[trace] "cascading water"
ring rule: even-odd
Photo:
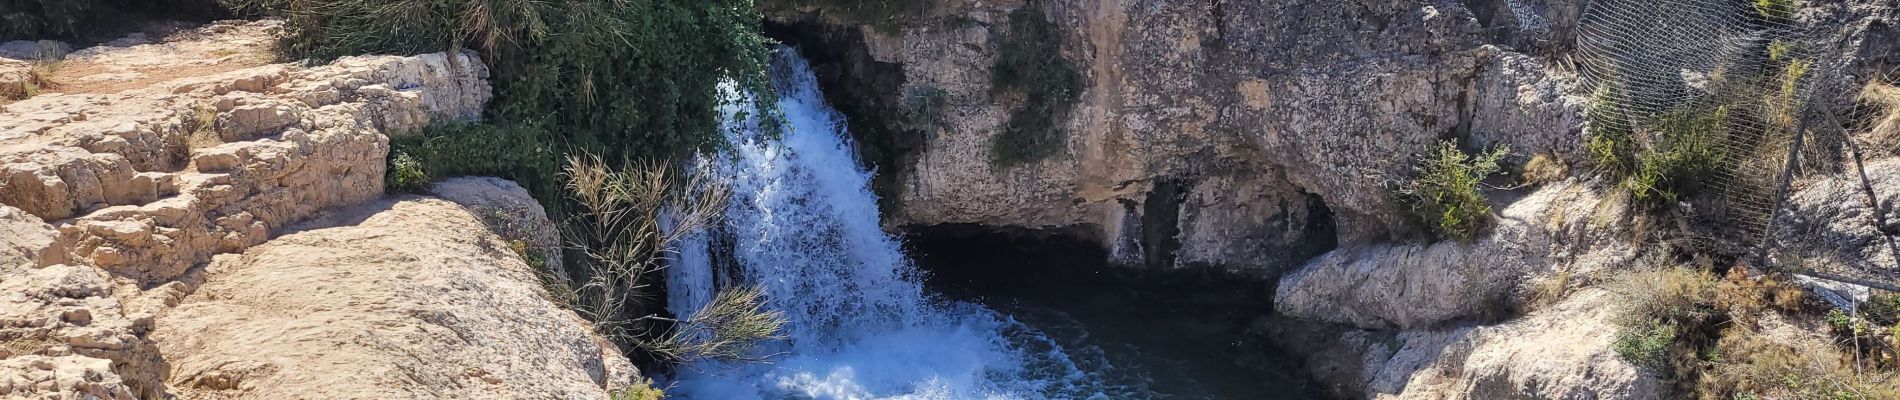
[[[753,107],[741,101],[726,108],[729,151],[701,163],[729,181],[733,192],[720,233],[733,238],[728,249],[739,274],[727,279],[763,287],[768,307],[786,313],[788,340],[767,344],[765,351],[776,354],[769,363],[731,364],[707,361],[682,366],[671,393],[691,398],[718,399],[773,398],[907,398],[930,399],[1005,398],[1082,398],[1112,396],[1055,343],[1030,328],[978,305],[934,299],[925,292],[915,269],[897,241],[880,229],[876,199],[868,187],[872,174],[859,166],[838,114],[825,103],[807,63],[788,47],[777,50],[772,75],[784,117],[778,137],[762,133],[758,120],[738,111]],[[683,316],[707,302],[721,279],[710,258],[706,233],[684,239],[668,273],[669,308]]]

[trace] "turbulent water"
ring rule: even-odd
[[[839,114],[825,103],[808,64],[792,50],[781,48],[773,63],[773,78],[784,117],[779,134],[770,136],[742,111],[753,107],[740,101],[726,109],[729,151],[701,163],[730,182],[733,194],[717,234],[696,234],[683,241],[668,274],[669,308],[683,316],[707,302],[716,288],[735,281],[763,287],[769,307],[787,315],[787,340],[767,344],[761,354],[771,356],[768,363],[699,362],[681,367],[670,394],[703,399],[821,398],[826,399],[1120,398],[1121,389],[1098,383],[1093,374],[1103,366],[1075,358],[1044,335],[1012,319],[975,304],[943,300],[929,295],[899,242],[881,229],[876,199],[868,187],[873,174],[860,166]],[[729,252],[730,262],[712,262]]]

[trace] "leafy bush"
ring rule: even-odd
[[[1900,293],[1886,292],[1876,292],[1870,296],[1867,302],[1861,306],[1862,313],[1870,319],[1882,324],[1900,326]]]
[[[1005,167],[1038,161],[1063,150],[1067,140],[1059,125],[1068,118],[1080,96],[1083,84],[1082,77],[1073,64],[1062,56],[1060,46],[1064,40],[1058,28],[1045,17],[1035,3],[1017,9],[1010,14],[1010,30],[1000,38],[998,58],[992,69],[992,95],[1020,98],[1023,105],[1011,115],[1004,128],[992,144],[992,164]]]
[[[558,181],[561,152],[544,137],[543,130],[534,127],[493,125],[462,122],[448,122],[431,126],[416,133],[391,137],[391,166],[387,180],[392,190],[415,188],[403,182],[415,182],[419,185],[426,185],[431,176],[439,178],[470,175],[493,176],[511,179],[523,185],[552,212],[562,209],[563,203],[554,200],[562,199]],[[415,174],[398,176],[406,171],[396,163],[401,156],[413,159]]]
[[[1501,171],[1498,161],[1508,152],[1508,148],[1500,147],[1474,155],[1467,154],[1450,141],[1439,143],[1421,162],[1412,179],[1398,188],[1401,198],[1412,215],[1439,238],[1470,240],[1491,224],[1492,209],[1484,196],[1482,180]]]
[[[764,73],[769,50],[750,0],[660,0],[639,2],[604,0],[222,0],[241,14],[285,17],[286,37],[278,48],[292,58],[323,59],[367,53],[413,54],[471,47],[480,50],[491,71],[496,94],[487,120],[514,129],[538,129],[549,143],[563,143],[559,150],[584,149],[610,160],[660,160],[717,147],[719,106],[728,100],[719,91],[720,83],[728,80],[772,98]]]
[[[394,152],[388,159],[389,166],[385,178],[386,190],[393,191],[416,193],[425,190],[430,180],[420,161],[405,152]]]

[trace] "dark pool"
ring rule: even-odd
[[[1192,272],[1150,273],[1108,266],[1104,252],[1092,244],[1062,236],[1000,233],[968,226],[935,226],[907,229],[905,239],[910,253],[927,276],[926,287],[950,299],[977,302],[1035,328],[1059,343],[1086,369],[1101,375],[1102,379],[1151,399],[1319,399],[1317,387],[1307,380],[1293,357],[1244,333],[1247,323],[1271,311],[1269,285],[1256,280]]]

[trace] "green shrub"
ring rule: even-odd
[[[1035,2],[1017,9],[1010,14],[1010,29],[1000,40],[997,59],[992,69],[992,96],[1021,98],[1022,106],[1012,113],[1001,132],[992,143],[992,164],[1003,167],[1038,161],[1064,150],[1066,138],[1059,124],[1068,119],[1082,91],[1082,77],[1073,64],[1062,56],[1060,45],[1064,40],[1058,28],[1045,17]]]
[[[420,161],[406,152],[395,151],[388,159],[388,167],[385,178],[387,191],[418,193],[425,190],[430,181],[429,177]]]
[[[1638,366],[1655,370],[1662,370],[1668,367],[1668,361],[1671,356],[1670,351],[1677,339],[1676,327],[1672,324],[1664,323],[1650,323],[1632,327],[1628,327],[1619,332],[1613,344],[1613,350],[1624,359]]]
[[[562,143],[560,150],[585,149],[615,161],[672,159],[690,153],[711,150],[719,145],[719,107],[729,100],[719,92],[720,82],[733,81],[768,98],[773,96],[764,74],[770,50],[761,30],[761,19],[748,0],[395,0],[224,0],[228,6],[245,14],[279,16],[286,20],[286,36],[278,49],[289,57],[322,60],[356,54],[413,54],[467,47],[477,49],[491,69],[495,95],[486,119],[501,126],[537,128],[548,135],[543,142]]]
[[[1616,309],[1611,321],[1620,328],[1612,348],[1621,356],[1634,364],[1668,374],[1686,374],[1694,372],[1675,361],[1678,357],[1695,359],[1692,347],[1675,345],[1690,340],[1688,333],[1708,325],[1720,315],[1715,308],[1719,292],[1716,277],[1709,272],[1671,264],[1666,250],[1658,250],[1649,254],[1644,263],[1649,269],[1634,271],[1615,277],[1607,286],[1616,297]],[[1712,359],[1717,354],[1708,354]]]
[[[1635,132],[1626,115],[1621,109],[1619,92],[1610,85],[1606,85],[1593,95],[1588,112],[1588,119],[1590,131],[1586,145],[1589,154],[1599,170],[1609,173],[1612,177],[1621,178],[1636,170],[1635,154],[1636,150]]]
[[[1450,141],[1439,143],[1421,162],[1410,181],[1400,187],[1399,192],[1409,212],[1439,238],[1462,240],[1470,240],[1492,223],[1492,208],[1486,200],[1482,180],[1501,171],[1498,161],[1508,152],[1508,148],[1500,147],[1474,155],[1467,154]]]
[[[1792,17],[1799,7],[1799,0],[1753,0],[1755,10],[1762,18],[1773,20],[1786,20]]]
[[[1635,201],[1656,206],[1671,204],[1683,196],[1693,194],[1718,172],[1724,160],[1723,142],[1727,139],[1727,120],[1729,116],[1727,107],[1717,107],[1711,110],[1688,108],[1667,114],[1659,120],[1660,142],[1647,148],[1637,156],[1638,168],[1625,183]]]
[[[609,400],[661,400],[667,397],[662,389],[653,387],[652,381],[648,378],[642,378],[641,381],[631,386],[614,391],[609,394]]]
[[[418,176],[424,185],[430,177],[441,178],[460,176],[495,176],[513,180],[525,187],[552,212],[563,207],[558,179],[561,153],[541,129],[531,126],[506,126],[460,122],[449,122],[431,126],[413,134],[391,137],[391,166],[388,180],[391,191],[409,187],[397,182],[413,181]],[[397,166],[400,157],[413,159],[415,173],[404,178],[405,169]]]

